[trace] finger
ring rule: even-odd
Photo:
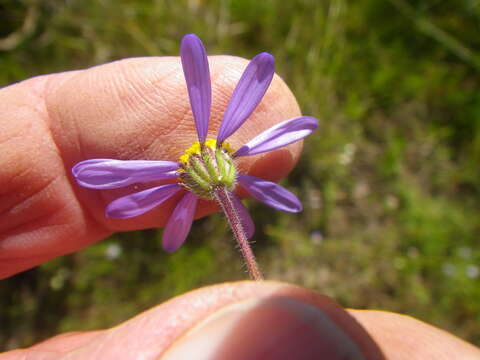
[[[200,289],[175,298],[120,325],[97,333],[90,337],[84,335],[76,341],[70,337],[57,337],[28,349],[6,353],[10,358],[0,356],[0,360],[17,360],[24,356],[34,360],[46,354],[54,354],[57,359],[90,359],[115,360],[141,358],[145,360],[162,359],[195,359],[199,360],[212,359],[277,359],[318,359],[320,354],[327,359],[383,359],[381,353],[361,326],[345,311],[329,299],[308,290],[291,285],[271,282],[242,282],[218,285]]]
[[[157,208],[141,216],[130,219],[107,219],[104,214],[105,208],[114,199],[158,184],[138,184],[115,190],[94,190],[82,188],[74,183],[70,173],[73,165],[80,161],[93,158],[160,160],[176,160],[197,137],[179,58],[140,58],[124,60],[80,71],[36,78],[0,90],[0,102],[7,105],[0,110],[0,232],[0,279],[54,257],[71,252],[100,240],[113,232],[155,227],[164,225],[180,195],[174,196]],[[294,97],[280,78],[276,76],[265,97],[251,117],[228,141],[235,149],[274,124],[299,115],[299,109]],[[215,136],[229,98],[247,62],[239,58],[220,56],[210,58],[213,98],[209,137]],[[274,181],[286,175],[294,165],[301,150],[301,142],[270,153],[239,159],[239,166],[242,171]],[[215,205],[201,201],[195,217],[202,216],[214,210]]]
[[[357,321],[361,323],[383,352],[387,359],[396,360],[448,359],[460,359],[469,360],[480,359],[480,350],[472,345],[442,330],[408,316],[381,311],[349,310],[349,312]]]

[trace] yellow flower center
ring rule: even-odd
[[[237,173],[232,155],[234,151],[227,143],[223,143],[221,148],[217,148],[217,141],[213,139],[209,139],[205,141],[203,148],[198,141],[194,142],[184,153],[179,159],[181,166],[178,171],[179,183],[187,189],[195,193],[200,197],[207,199],[214,199],[214,191],[219,187],[223,187],[230,191],[234,191]]]

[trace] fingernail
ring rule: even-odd
[[[286,297],[269,298],[250,300],[227,306],[206,318],[175,342],[169,350],[160,359],[165,360],[181,360],[185,359],[208,360],[247,360],[292,359],[301,360],[318,359],[341,360],[365,359],[357,345],[324,313],[314,306]]]

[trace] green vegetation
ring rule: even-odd
[[[113,0],[44,0],[38,1],[0,0],[0,38],[20,29],[27,14],[33,24],[11,42],[0,41],[0,86],[40,74],[86,67],[124,57],[178,54],[178,43],[183,33],[197,32],[211,54],[227,53],[250,58],[259,51],[269,51],[277,58],[277,71],[292,89],[305,113],[321,118],[320,130],[306,141],[304,154],[294,172],[284,182],[304,200],[305,210],[300,216],[280,213],[253,202],[247,202],[257,225],[255,250],[268,278],[301,284],[333,297],[345,306],[392,310],[416,316],[480,345],[480,143],[480,0],[262,0],[129,0],[120,2]],[[75,254],[60,258],[0,283],[0,343],[4,349],[24,345],[60,332],[110,326],[175,295],[206,284],[246,278],[239,254],[220,214],[196,222],[186,245],[173,255],[162,253],[157,230],[121,234]]]

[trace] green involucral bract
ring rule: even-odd
[[[180,175],[181,182],[185,187],[199,196],[210,200],[214,199],[213,190],[217,187],[221,186],[232,192],[235,188],[236,170],[233,159],[225,149],[217,148],[213,148],[209,146],[203,146],[199,153],[190,154],[187,160],[183,165]]]

